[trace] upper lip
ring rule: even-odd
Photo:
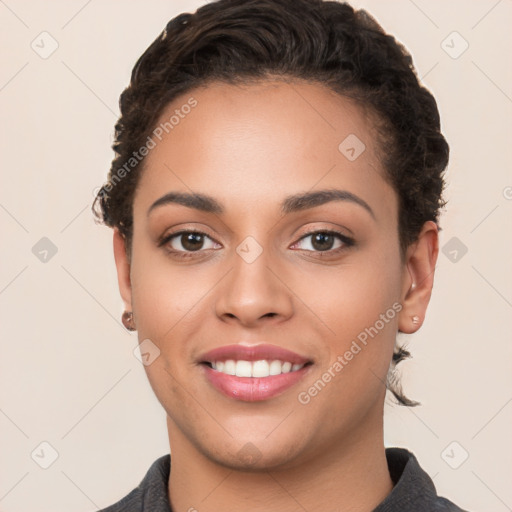
[[[311,360],[296,353],[275,345],[262,343],[263,344],[251,345],[233,344],[216,348],[205,353],[199,358],[199,362],[204,363],[208,362],[223,361],[231,359],[236,360],[256,361],[259,360],[278,360],[291,362],[293,364],[305,364],[312,361]]]

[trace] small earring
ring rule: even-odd
[[[130,331],[135,331],[136,329],[133,319],[133,313],[130,311],[125,311],[122,316],[122,322],[125,328]]]
[[[412,323],[415,324],[419,324],[420,319],[419,316],[415,315],[413,316],[412,317]]]

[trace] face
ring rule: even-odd
[[[121,292],[127,308],[133,310],[140,341],[146,340],[152,362],[145,367],[152,388],[167,414],[172,454],[181,452],[233,468],[288,468],[327,453],[347,451],[370,439],[382,438],[382,414],[386,377],[398,329],[410,333],[409,316],[423,316],[430,293],[432,268],[436,255],[436,231],[431,224],[402,262],[399,251],[397,194],[384,178],[370,118],[357,106],[320,85],[266,81],[244,87],[217,83],[187,93],[168,106],[161,118],[167,121],[177,109],[188,112],[148,154],[133,202],[134,224],[131,257],[128,261],[120,235],[115,232],[115,249]],[[198,102],[193,109],[179,109],[192,97]]]

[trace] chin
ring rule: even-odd
[[[288,469],[298,464],[301,457],[302,447],[297,441],[293,442],[289,436],[286,440],[278,441],[271,443],[267,440],[243,440],[239,442],[233,443],[222,452],[213,453],[209,450],[205,452],[205,455],[216,463],[232,470],[250,472],[263,472]]]

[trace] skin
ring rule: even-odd
[[[122,236],[114,229],[114,250],[120,290],[126,309],[133,312],[140,341],[150,339],[161,353],[145,370],[155,394],[165,410],[173,462],[168,486],[172,510],[229,511],[247,510],[372,511],[392,490],[383,441],[383,409],[386,377],[398,329],[411,334],[421,326],[431,294],[438,249],[438,231],[434,222],[427,222],[402,262],[399,251],[397,194],[386,181],[378,157],[371,117],[355,104],[318,84],[267,80],[245,86],[214,83],[183,95],[168,105],[161,119],[166,119],[192,95],[199,103],[148,155],[133,203],[134,227],[131,253],[126,248]],[[277,397],[257,403],[229,399],[210,385],[197,361],[200,355],[219,346],[238,343],[272,343],[310,358],[314,363],[301,381]],[[308,390],[365,329],[376,322],[395,302],[402,305],[401,311],[305,406],[298,401],[298,393]],[[279,208],[286,196],[325,189],[347,190],[367,202],[375,216],[353,201],[334,201],[283,216]],[[224,208],[224,213],[208,213],[172,203],[148,210],[156,200],[171,191],[212,195]],[[180,259],[168,249],[186,251],[179,236],[159,248],[158,239],[183,229],[205,231],[204,245]],[[351,247],[334,238],[331,252],[319,250],[307,232],[336,230],[355,239]],[[337,148],[349,134],[356,134],[367,148],[355,161],[349,161]],[[264,251],[249,265],[235,250],[248,235],[254,238]],[[257,455],[251,461],[242,455],[248,450]]]

